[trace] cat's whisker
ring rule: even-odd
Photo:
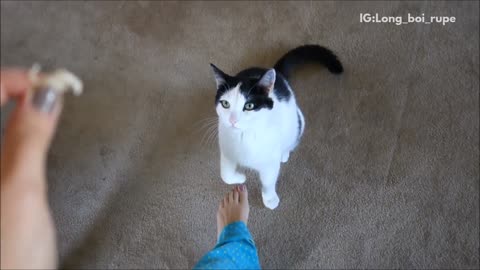
[[[207,132],[209,133],[206,133],[206,138],[202,145],[203,146],[206,148],[208,148],[209,144],[208,146],[209,142],[208,144],[209,140],[210,135],[211,137],[211,132]]]
[[[215,144],[215,142],[217,138],[218,132],[216,126],[215,126],[214,130],[213,128],[210,134],[209,138],[207,142],[207,146],[209,147],[213,147]]]
[[[208,124],[210,125],[206,125],[204,129],[205,129],[205,131],[201,141],[201,145],[204,146],[208,147],[212,136],[216,135],[217,131],[217,123],[216,121],[214,122]]]
[[[215,125],[215,122],[211,123],[207,123],[197,129],[196,132],[198,129],[198,132],[201,132],[209,128],[210,126]]]
[[[213,124],[209,130],[209,135],[210,133],[209,140],[210,138],[210,137],[215,136],[217,133],[217,126],[215,123],[214,126]]]
[[[194,128],[194,132],[201,132],[201,131],[206,129],[212,125],[215,125],[217,122],[218,121],[217,118],[213,118],[215,119],[209,119],[209,121],[204,121],[203,123],[196,125],[198,126]]]
[[[215,116],[210,116],[212,117],[208,117],[198,120],[194,125],[202,123],[206,121],[213,120],[211,119],[216,119],[219,117]]]
[[[200,142],[203,147],[205,140],[206,139],[208,134],[208,130],[210,129],[210,126],[206,125],[208,126],[206,126],[203,128],[202,129],[204,130],[202,138]]]
[[[206,142],[205,143],[205,147],[208,147],[206,148],[211,149],[213,147],[216,136],[215,133],[210,133],[210,134]]]
[[[202,146],[206,146],[206,143],[208,139],[209,133],[209,129],[205,131],[203,136],[202,137],[201,144]]]
[[[212,126],[212,127],[209,132],[209,135],[207,139],[207,147],[213,146],[213,143],[216,138],[218,132],[217,130],[217,126],[216,125]]]
[[[213,135],[211,138],[211,139],[208,144],[209,148],[212,148],[216,146],[215,142],[217,141],[217,136],[218,135],[214,134]]]
[[[218,117],[208,117],[203,119],[202,119],[193,124],[192,127],[197,128],[195,127],[206,125],[204,124],[209,123],[217,121]]]

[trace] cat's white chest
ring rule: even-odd
[[[234,161],[243,166],[249,167],[254,169],[263,164],[271,162],[271,161],[280,157],[280,153],[278,145],[273,134],[261,134],[253,132],[239,131],[228,128],[220,128],[219,133],[219,141],[222,153],[231,160]]]

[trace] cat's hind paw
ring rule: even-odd
[[[246,176],[243,174],[236,172],[235,174],[227,176],[222,176],[222,180],[227,184],[231,185],[236,184],[243,184],[246,180]]]

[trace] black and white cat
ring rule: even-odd
[[[216,111],[218,115],[218,122],[219,142],[221,153],[221,177],[226,184],[240,184],[245,182],[245,176],[236,170],[238,165],[250,168],[258,171],[262,185],[262,197],[264,205],[271,209],[275,209],[279,203],[279,198],[275,189],[281,163],[287,162],[291,151],[297,146],[304,131],[305,125],[304,117],[296,102],[293,91],[287,80],[292,69],[300,64],[307,63],[319,63],[326,66],[331,73],[339,74],[343,72],[342,65],[333,52],[326,48],[316,45],[306,45],[294,49],[285,54],[275,65],[273,69],[251,68],[242,71],[234,76],[228,75],[212,64],[217,86],[217,93],[215,99]]]

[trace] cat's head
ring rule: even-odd
[[[254,128],[258,125],[261,125],[266,119],[274,104],[273,96],[273,92],[276,76],[275,69],[268,69],[263,75],[257,79],[232,76],[228,75],[211,63],[215,78],[217,89],[215,100],[216,111],[219,117],[219,123],[229,128],[236,130],[246,130]]]

